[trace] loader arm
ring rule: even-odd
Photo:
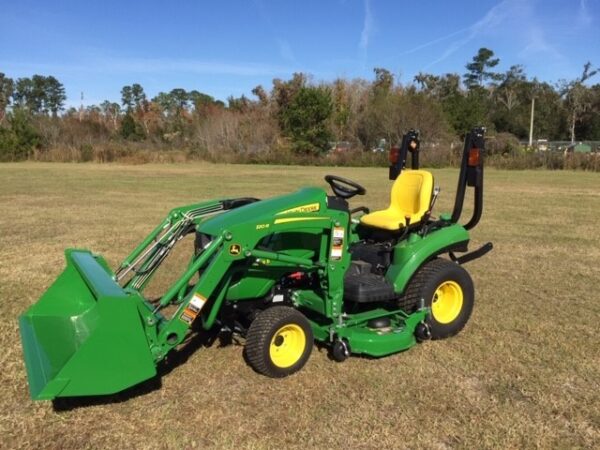
[[[123,260],[115,274],[115,280],[125,287],[141,292],[148,283],[154,273],[167,257],[177,242],[188,234],[194,231],[195,227],[208,217],[257,201],[255,198],[237,198],[235,199],[220,199],[174,208],[160,224]]]

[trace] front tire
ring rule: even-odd
[[[282,378],[300,370],[306,363],[312,351],[314,337],[309,323],[303,314],[293,308],[286,306],[274,306],[261,312],[251,324],[246,337],[245,354],[247,360],[251,367],[259,373],[274,378]]]
[[[426,320],[431,332],[431,338],[435,340],[447,338],[457,334],[462,330],[470,318],[474,305],[474,289],[472,279],[466,270],[456,263],[443,259],[434,259],[419,269],[410,282],[405,295],[401,302],[407,309],[414,310],[423,298],[425,306],[430,308],[431,312]]]

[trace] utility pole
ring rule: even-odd
[[[531,148],[533,144],[533,133],[534,119],[535,101],[535,97],[532,97],[531,108],[530,122],[529,137],[529,147]]]
[[[79,112],[79,121],[81,122],[83,118],[84,108],[83,104],[84,98],[84,93],[82,90],[81,95],[81,100]]]

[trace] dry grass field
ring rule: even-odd
[[[38,298],[62,270],[64,247],[85,247],[105,255],[114,266],[172,207],[218,196],[270,196],[310,184],[324,186],[323,175],[333,172],[365,184],[368,196],[352,200],[376,208],[386,205],[390,186],[385,169],[212,165],[208,164],[123,166],[115,165],[22,163],[0,165],[0,448],[424,448],[598,448],[600,441],[600,340],[598,332],[600,313],[600,174],[579,172],[515,171],[487,170],[484,217],[473,233],[473,247],[491,239],[495,251],[467,266],[476,283],[476,308],[464,332],[449,340],[425,343],[406,352],[381,359],[352,358],[340,365],[329,360],[325,351],[316,348],[304,370],[288,378],[276,381],[256,374],[243,362],[241,345],[200,347],[182,363],[163,370],[160,382],[150,383],[129,393],[91,401],[33,402],[29,398],[16,317]],[[458,171],[435,169],[436,183],[443,186],[437,212],[451,210]]]

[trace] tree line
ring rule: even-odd
[[[497,70],[500,61],[491,49],[481,48],[466,65],[464,74],[452,73],[440,74],[418,73],[409,84],[398,83],[391,71],[375,67],[373,80],[339,78],[329,82],[315,82],[305,73],[294,73],[289,80],[273,79],[271,87],[256,86],[249,96],[229,97],[225,103],[201,91],[177,88],[149,97],[141,85],[136,83],[122,87],[120,103],[109,101],[79,109],[65,107],[66,96],[63,84],[53,76],[35,75],[14,80],[0,72],[0,160],[15,160],[34,157],[42,158],[45,153],[67,148],[91,156],[98,149],[141,148],[165,151],[173,149],[184,150],[201,158],[218,159],[220,155],[290,154],[318,156],[326,154],[337,141],[358,152],[369,151],[384,139],[388,143],[395,143],[408,128],[416,127],[422,130],[424,140],[446,145],[476,124],[485,124],[493,135],[503,136],[507,146],[526,139],[529,133],[531,102],[535,99],[534,137],[552,140],[600,140],[600,84],[589,83],[599,71],[587,62],[578,78],[550,83],[528,77],[523,66],[515,65],[504,71]]]

